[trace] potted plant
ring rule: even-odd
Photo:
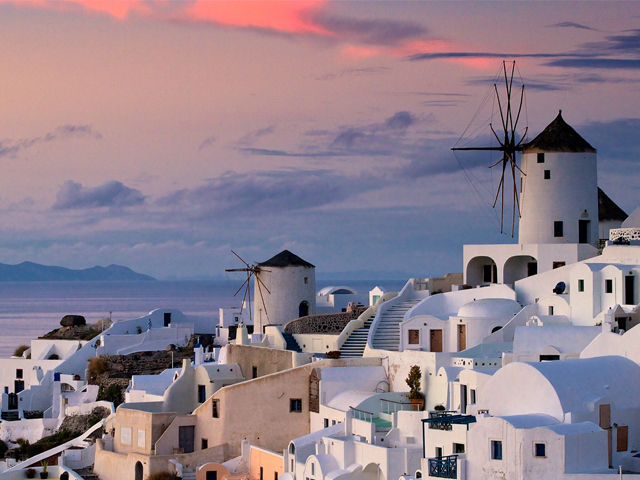
[[[413,365],[410,369],[410,371],[405,381],[410,388],[409,397],[411,401],[412,405],[414,411],[422,411],[424,407],[425,400],[424,395],[421,390],[421,370],[419,366]]]
[[[47,479],[48,477],[47,466],[48,468],[48,463],[45,459],[41,462],[42,470],[40,473],[40,478],[43,479]]]
[[[30,469],[27,469],[25,473],[26,473],[26,477],[30,479],[35,477],[36,471],[36,470],[32,468],[28,468]]]

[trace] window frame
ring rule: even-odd
[[[490,439],[490,460],[503,461],[503,443],[501,439],[500,440],[494,439]]]
[[[302,413],[302,399],[300,398],[290,398],[290,413]]]
[[[605,279],[605,294],[612,294],[613,292],[613,279]]]

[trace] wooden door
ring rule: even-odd
[[[430,352],[442,352],[442,330],[430,330]]]
[[[605,429],[610,428],[610,404],[603,404],[599,406],[599,424],[600,428]]]
[[[628,426],[617,426],[617,431],[616,452],[622,452],[627,451],[628,447]]]
[[[183,450],[184,453],[194,453],[194,434],[195,426],[179,426],[179,448]]]
[[[466,350],[466,325],[458,325],[458,351],[461,351]]]

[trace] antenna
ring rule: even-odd
[[[245,261],[235,252],[232,249],[231,251],[245,266],[244,268],[232,269],[226,269],[225,272],[245,272],[247,278],[237,291],[235,292],[234,297],[245,287],[240,313],[242,313],[246,299],[248,298],[250,323],[252,319],[250,283],[251,278],[254,277],[256,285],[262,301],[267,319],[269,322],[269,318],[264,299],[262,289],[263,288],[270,294],[269,290],[257,274],[261,272],[267,272],[271,271],[260,268],[258,264],[250,265]]]
[[[515,169],[526,176],[517,164],[516,152],[522,152],[523,148],[522,144],[527,135],[528,127],[526,127],[520,139],[516,142],[518,124],[522,111],[524,100],[524,84],[520,87],[519,98],[519,104],[516,112],[512,107],[513,80],[517,62],[513,61],[509,73],[504,60],[501,69],[506,93],[505,98],[501,99],[497,82],[492,85],[500,115],[500,136],[495,130],[493,124],[489,122],[489,128],[500,146],[492,147],[453,147],[452,151],[502,151],[502,158],[488,168],[500,167],[501,172],[500,179],[494,199],[492,207],[496,209],[496,205],[500,199],[500,232],[504,234],[505,175],[508,167],[511,171],[511,177],[513,185],[512,198],[513,207],[512,212],[512,223],[511,236],[514,237],[516,209],[520,219],[521,215],[520,204],[516,183]]]

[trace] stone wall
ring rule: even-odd
[[[316,333],[327,334],[334,334],[339,335],[350,321],[356,319],[365,311],[367,307],[357,307],[351,311],[331,314],[315,315],[299,318],[286,324],[284,329],[285,333],[298,334],[312,334]]]

